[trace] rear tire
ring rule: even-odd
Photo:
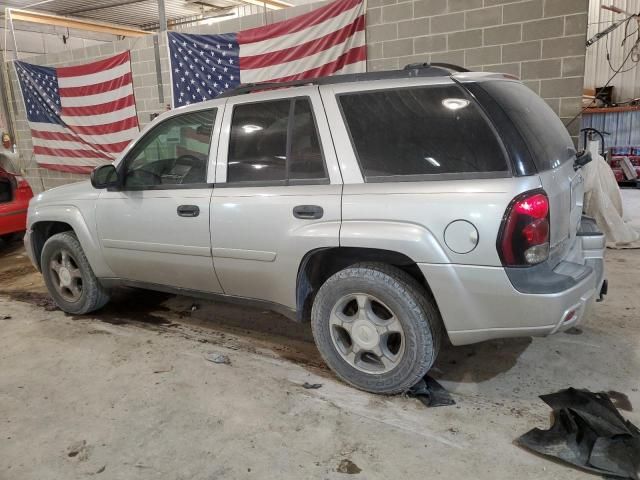
[[[399,268],[381,263],[359,263],[336,273],[323,284],[314,300],[311,317],[313,334],[317,346],[325,362],[342,380],[359,389],[378,394],[394,394],[404,392],[419,381],[433,365],[440,347],[442,322],[438,311],[425,290],[415,279]]]
[[[76,236],[73,232],[63,232],[52,236],[46,242],[41,253],[41,269],[45,283],[50,294],[57,306],[62,310],[71,314],[85,314],[102,308],[109,300],[108,292],[104,289],[95,276]]]

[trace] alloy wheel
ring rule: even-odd
[[[405,348],[405,338],[402,325],[389,307],[378,299],[371,295],[363,293],[357,293],[344,296],[336,303],[331,312],[329,323],[333,345],[345,361],[358,370],[368,373],[381,374],[392,370],[401,362]]]
[[[81,272],[75,259],[68,250],[61,249],[50,259],[49,267],[54,287],[59,295],[66,301],[72,303],[76,302],[80,299],[83,289],[83,281]]]

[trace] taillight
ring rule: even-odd
[[[549,211],[549,200],[544,190],[534,190],[517,196],[510,204],[504,215],[497,243],[498,252],[504,266],[526,266],[538,264],[548,259],[549,254],[550,236]]]

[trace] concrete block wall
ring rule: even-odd
[[[585,41],[589,0],[368,0],[367,21],[368,71],[396,69],[413,62],[443,62],[454,63],[475,70],[503,72],[513,74],[521,78],[527,86],[544,98],[560,117],[566,120],[579,113],[584,79]],[[170,70],[166,35],[159,38],[164,103],[159,101],[152,36],[93,46],[68,52],[30,57],[29,62],[42,65],[64,66],[103,58],[125,50],[131,50],[134,90],[141,128],[149,122],[151,114],[162,112],[171,101]],[[36,191],[87,178],[86,176],[61,173],[38,168],[33,159],[31,140],[17,80],[12,73],[13,88],[17,96],[13,109],[17,112],[18,147],[22,157],[26,176]],[[227,33],[272,23],[305,13],[324,4],[319,2],[286,9],[242,17],[209,25],[185,28],[181,31],[191,33]],[[572,135],[576,136],[581,122],[574,122],[571,127]]]
[[[369,0],[367,17],[368,67],[370,71],[396,69],[415,62],[442,62],[453,63],[469,69],[509,73],[518,76],[530,88],[545,99],[558,115],[566,121],[580,112],[582,91],[584,82],[585,44],[589,0]],[[573,137],[577,136],[581,123],[576,121],[569,128]]]

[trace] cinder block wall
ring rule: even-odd
[[[532,90],[541,95],[562,118],[566,120],[579,113],[584,79],[585,41],[587,26],[588,0],[368,0],[367,21],[368,69],[372,71],[396,69],[413,62],[445,62],[458,64],[474,70],[505,72],[519,76]],[[163,111],[171,100],[168,51],[165,36],[161,35],[159,41],[164,102],[159,101],[152,36],[126,40],[62,53],[30,57],[24,60],[37,65],[65,66],[103,58],[124,50],[131,50],[134,90],[141,128],[149,122],[151,114]],[[12,71],[12,84],[16,97],[12,105],[17,115],[18,145],[26,175],[35,191],[39,191],[74,181],[86,179],[86,176],[51,171],[38,168],[33,158],[31,139],[17,79]],[[225,33],[263,25],[266,17],[260,14],[183,30],[192,33]],[[266,22],[271,23],[299,15],[324,4],[319,2],[267,13]],[[574,122],[571,128],[572,135],[576,137],[580,122]]]
[[[521,78],[527,86],[544,98],[560,117],[566,120],[580,112],[584,79],[585,45],[587,26],[588,0],[415,0],[411,1],[381,0],[369,0],[367,37],[369,70],[397,69],[414,62],[446,62],[464,66],[469,69],[510,73]],[[577,137],[580,122],[576,121],[569,127],[573,136]]]

